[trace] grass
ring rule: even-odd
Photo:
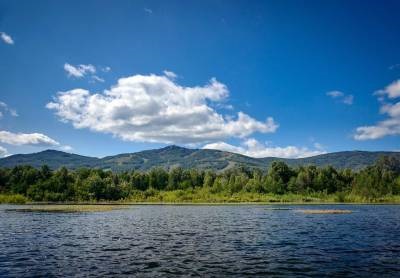
[[[24,204],[28,202],[29,200],[29,199],[22,195],[18,194],[0,194],[0,204]]]
[[[59,213],[67,213],[90,212],[95,212],[110,211],[112,210],[126,208],[126,207],[119,205],[65,205],[62,204],[58,205],[32,205],[28,207],[12,209],[8,209],[7,211],[30,212],[38,212]]]
[[[308,203],[312,204],[319,203],[325,204],[340,203],[400,203],[400,196],[394,195],[390,195],[373,199],[349,194],[339,193],[341,194],[310,193],[306,195],[289,193],[281,195],[273,194],[264,194],[248,192],[240,192],[231,194],[226,192],[213,193],[209,188],[196,188],[196,189],[165,191],[148,190],[146,191],[136,191],[123,201],[130,203],[213,203],[291,203],[304,204]]]
[[[378,204],[383,203],[400,204],[400,195],[391,195],[375,198],[369,198],[342,192],[334,194],[318,193],[310,193],[305,195],[299,194],[294,194],[290,193],[281,195],[273,194],[263,194],[251,192],[240,192],[236,193],[222,192],[214,192],[209,188],[195,188],[195,189],[164,191],[159,191],[152,189],[145,191],[135,191],[126,199],[115,201],[97,201],[93,200],[88,202],[75,202],[71,201],[72,204],[79,204],[86,205],[103,204],[110,205],[140,203],[143,204],[147,203],[168,204],[221,204],[252,203],[256,204],[260,203],[277,204],[324,204],[347,203],[354,203],[365,204],[369,203]],[[21,204],[30,203],[32,204],[30,200],[22,195],[16,194],[0,194],[0,203],[9,204]]]
[[[200,188],[196,189],[167,191],[161,191],[149,190],[144,192],[138,191],[134,192],[130,197],[125,200],[127,202],[141,202],[172,203],[286,203],[295,202],[300,203],[329,201],[325,195],[317,194],[307,196],[292,194],[279,195],[269,194],[263,194],[247,192],[240,192],[231,194],[226,192],[216,193],[211,192],[209,188]],[[332,196],[331,201],[334,201]]]

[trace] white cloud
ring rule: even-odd
[[[9,109],[9,111],[11,115],[11,116],[16,117],[18,116],[18,114],[16,110],[14,109]]]
[[[341,102],[347,105],[352,105],[354,100],[354,96],[352,95],[347,95],[344,93],[340,91],[334,90],[335,91],[330,91],[326,93],[326,95],[334,99],[338,99]]]
[[[344,97],[342,101],[343,101],[343,103],[348,105],[352,105],[354,100],[354,96],[352,95],[348,95]]]
[[[391,117],[394,118],[400,118],[400,102],[395,103],[397,104],[385,104],[381,106],[380,112],[384,114],[386,113],[387,114]]]
[[[377,123],[377,124],[369,126],[361,126],[356,129],[356,134],[354,135],[354,139],[359,140],[372,140],[382,138],[389,135],[400,135],[400,115],[399,111],[400,105],[400,101],[396,104],[391,106],[391,108],[385,108],[385,106],[382,107],[381,110],[384,113],[390,116],[386,119]]]
[[[107,66],[106,67],[102,67],[101,70],[104,72],[110,72],[111,71],[111,67]]]
[[[387,86],[383,89],[379,90],[374,93],[377,95],[386,96],[391,99],[393,99],[399,97],[400,97],[400,79],[393,82]]]
[[[388,120],[382,121],[372,126],[362,126],[357,128],[356,130],[356,134],[354,135],[354,139],[359,140],[370,140],[379,139],[389,135],[400,135],[400,121],[398,120],[393,120],[392,119]]]
[[[242,154],[247,156],[259,158],[266,157],[293,158],[299,158],[313,156],[321,154],[326,153],[326,151],[319,149],[315,150],[311,150],[305,147],[288,146],[284,147],[274,147],[263,144],[256,140],[251,138],[242,142],[241,146],[236,146],[223,142],[218,142],[204,145],[203,149],[213,149],[225,151]]]
[[[60,149],[63,151],[69,152],[73,150],[73,147],[72,147],[68,145],[63,145],[65,146],[61,146]]]
[[[0,111],[0,115],[3,116],[3,113],[1,112],[6,112],[10,114],[11,116],[16,117],[18,116],[18,114],[16,110],[12,108],[11,108],[5,103],[1,101],[0,102],[0,110],[4,110],[2,111]]]
[[[163,72],[165,76],[171,79],[176,79],[177,77],[177,76],[174,72],[166,70],[163,71]]]
[[[49,137],[43,134],[39,133],[14,133],[7,131],[2,130],[4,131],[0,131],[0,142],[3,143],[11,145],[30,145],[53,146],[58,146],[61,144],[60,143]]]
[[[7,149],[1,146],[0,147],[0,157],[5,157],[9,155]]]
[[[219,109],[232,110],[234,109],[233,105],[230,104],[218,103],[214,106]]]
[[[105,79],[96,74],[97,70],[95,66],[91,64],[84,65],[86,64],[74,65],[76,66],[66,63],[64,65],[64,69],[69,77],[73,77],[79,79],[87,77],[89,78],[89,83],[93,83],[100,82],[102,83],[105,82]],[[100,67],[100,72],[106,73],[112,70],[111,69],[110,67],[106,66],[107,67]]]
[[[64,66],[64,70],[67,72],[68,76],[78,78],[82,78],[88,74],[92,74],[96,73],[96,69],[93,65],[89,64],[87,65],[81,64],[76,66],[70,65],[72,64],[65,63]]]
[[[255,132],[267,133],[276,131],[278,124],[270,117],[264,122],[256,120],[241,111],[233,118],[217,113],[209,104],[224,101],[228,98],[229,92],[226,86],[213,78],[206,86],[186,87],[180,86],[166,76],[150,75],[135,75],[130,77],[119,79],[117,84],[102,93],[92,93],[83,89],[76,89],[64,92],[59,92],[52,102],[48,103],[46,107],[55,111],[61,121],[70,122],[77,129],[87,128],[93,131],[112,134],[127,141],[174,143],[180,143],[187,144],[213,141],[231,137],[245,137]]]
[[[326,93],[326,95],[332,97],[332,98],[336,98],[344,96],[344,93],[339,91],[330,91]]]
[[[324,149],[323,145],[317,142],[316,141],[313,145],[315,149],[316,148],[318,150],[324,150]]]
[[[394,103],[385,103],[385,96],[391,99],[395,98],[400,97],[400,80],[397,80],[386,87],[382,90],[377,91],[375,94],[379,96],[378,98],[381,103],[380,112],[382,114],[387,115],[387,118],[375,124],[376,125],[362,126],[356,128],[356,132],[353,139],[360,140],[372,140],[382,138],[386,136],[393,135],[400,135],[400,102]]]
[[[4,42],[7,44],[12,44],[10,45],[14,44],[14,41],[11,36],[7,34],[4,32],[0,32],[0,37],[3,41]]]
[[[94,75],[93,74],[92,79],[94,83],[95,81],[103,83],[105,80],[104,79],[97,76],[98,75]]]
[[[96,68],[92,65],[90,64],[86,65],[82,64],[77,67],[85,73],[90,73],[94,74],[96,72]]]
[[[60,143],[44,134],[38,133],[15,133],[3,130],[0,130],[0,143],[16,146],[28,145],[32,146],[43,147],[50,147],[58,149],[65,151],[70,151],[74,149],[70,146],[66,145],[61,145]],[[7,150],[0,146],[0,157],[4,152],[4,156],[8,156]]]
[[[153,12],[154,11],[148,8],[144,8],[144,11],[149,14],[152,14]]]

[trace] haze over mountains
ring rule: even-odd
[[[260,158],[253,158],[238,154],[223,151],[203,149],[191,149],[175,146],[170,146],[159,149],[147,150],[134,153],[126,153],[102,158],[90,157],[53,150],[48,150],[36,153],[28,154],[18,154],[0,159],[0,167],[13,167],[17,165],[30,165],[35,167],[39,167],[45,164],[54,169],[64,166],[70,169],[74,169],[84,167],[106,169],[117,171],[133,170],[133,169],[145,171],[155,167],[162,167],[168,169],[175,167],[204,169],[223,170],[237,166],[246,166],[252,168],[267,168],[272,161],[277,160],[283,161],[292,166],[307,165],[312,164],[318,166],[324,166],[331,165],[337,168],[350,168],[356,170],[373,164],[379,157],[384,155],[393,156],[400,159],[400,152],[379,152],[357,151],[349,151],[330,153],[306,158],[292,159],[276,158],[272,157]]]

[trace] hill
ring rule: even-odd
[[[120,154],[113,156],[109,156],[102,158],[89,157],[52,150],[48,150],[36,153],[28,154],[20,154],[14,155],[0,159],[0,167],[13,167],[17,165],[30,165],[37,167],[46,164],[52,169],[56,169],[62,166],[73,169],[84,167],[107,169],[115,171],[122,171],[135,169],[145,171],[155,167],[162,167],[168,169],[175,167],[222,170],[237,166],[244,166],[252,168],[267,168],[272,161],[278,160],[283,161],[292,166],[309,165],[324,166],[331,165],[337,168],[344,168],[359,169],[373,164],[380,156],[384,155],[393,156],[400,159],[400,152],[382,152],[350,151],[330,153],[306,158],[292,159],[276,158],[272,157],[264,158],[253,158],[238,154],[223,151],[203,149],[191,149],[175,146],[169,146],[164,148],[144,151],[133,153]]]
[[[30,165],[34,167],[39,167],[45,164],[51,168],[56,169],[64,166],[68,168],[73,169],[81,167],[93,167],[99,159],[97,158],[90,157],[53,150],[46,150],[41,152],[28,154],[19,154],[13,155],[0,159],[0,167],[13,167],[17,165]]]

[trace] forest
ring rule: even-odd
[[[66,202],[126,201],[139,202],[286,202],[295,201],[306,202],[319,201],[352,202],[396,201],[400,200],[400,162],[397,158],[383,156],[373,165],[358,171],[353,171],[349,169],[336,169],[330,166],[325,167],[303,166],[293,168],[280,161],[273,162],[269,168],[264,170],[241,167],[230,169],[220,172],[191,169],[174,168],[168,171],[162,168],[154,168],[147,172],[137,171],[114,172],[98,169],[81,168],[73,171],[63,167],[53,171],[45,165],[38,169],[31,166],[17,166],[13,168],[0,168],[0,202],[23,202],[27,201]]]

